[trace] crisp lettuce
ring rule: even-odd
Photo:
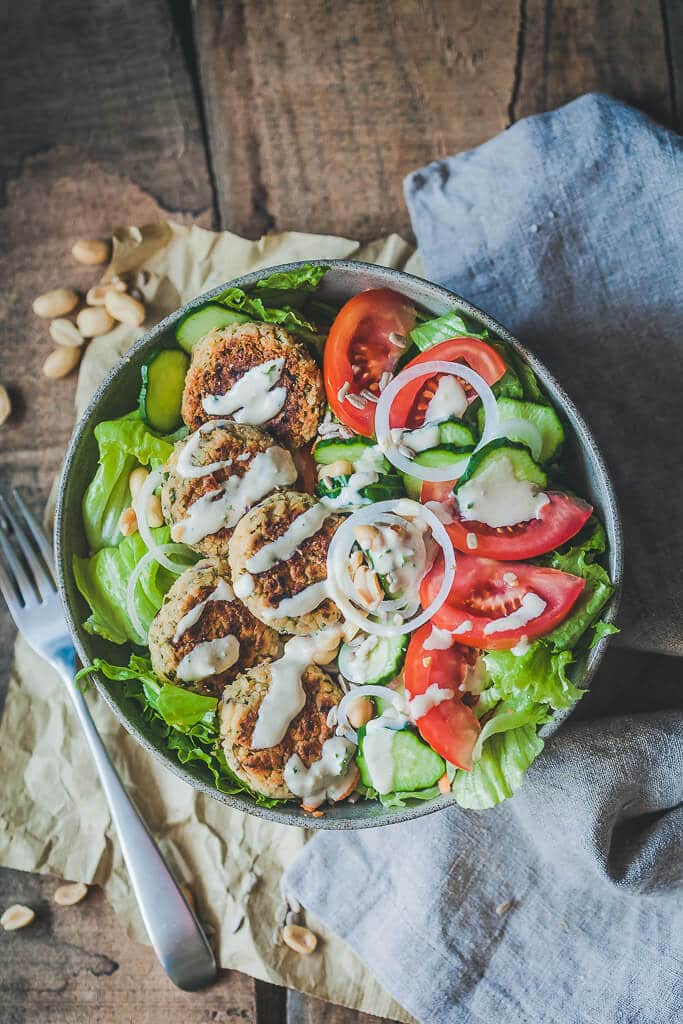
[[[249,292],[237,287],[228,288],[213,301],[259,321],[281,325],[293,333],[312,339],[318,334],[318,327],[309,317],[307,310],[308,300],[317,290],[328,268],[308,264],[293,271],[275,273],[259,280]]]
[[[499,695],[506,700],[524,700],[548,704],[555,710],[571,707],[582,696],[583,691],[576,687],[567,676],[567,669],[574,659],[570,651],[554,652],[542,639],[531,644],[526,653],[518,656],[507,650],[488,651],[484,655],[485,664]]]
[[[103,547],[90,557],[84,558],[74,556],[73,569],[76,585],[92,610],[83,627],[90,633],[98,635],[116,644],[131,643],[137,645],[145,642],[145,638],[138,635],[128,613],[127,602],[128,581],[138,563],[148,551],[140,534],[136,532],[130,536],[123,538],[117,547]],[[177,577],[151,559],[140,575],[133,599],[135,611],[146,632],[161,606],[164,596]],[[166,544],[170,538],[169,528],[164,526],[151,530],[155,544]],[[191,565],[198,557],[188,549],[186,556],[175,555],[174,559],[182,565]]]
[[[470,772],[456,770],[452,783],[452,791],[460,806],[471,809],[487,809],[512,796],[522,782],[526,770],[543,749],[543,740],[538,736],[536,720],[532,717],[530,723],[491,734],[482,749],[481,756]]]
[[[153,741],[173,751],[182,765],[198,761],[203,767],[207,781],[211,782],[222,792],[229,794],[247,793],[260,805],[269,807],[283,802],[265,797],[251,790],[229,768],[221,747],[216,697],[204,696],[159,680],[155,675],[149,658],[132,655],[127,666],[116,665],[100,659],[80,671],[76,679],[86,676],[93,671],[98,671],[108,679],[123,683],[123,695],[130,702],[131,714],[137,709],[138,724]]]
[[[107,546],[116,546],[122,538],[118,525],[121,513],[131,502],[128,481],[131,471],[141,464],[155,469],[166,462],[174,449],[170,441],[153,433],[142,420],[137,411],[117,419],[100,423],[95,428],[94,434],[99,447],[99,466],[84,495],[82,513],[86,536],[90,551],[95,552]]]
[[[409,339],[419,350],[424,351],[443,341],[458,337],[474,337],[480,339],[488,339],[490,335],[488,329],[482,327],[456,311],[452,311],[442,316],[417,324],[408,334]]]

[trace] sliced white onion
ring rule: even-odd
[[[382,613],[404,609],[411,603],[409,595],[393,599],[384,599],[376,611]],[[372,524],[394,525],[404,528],[407,522],[399,515],[388,513],[375,515],[371,520]],[[426,568],[427,555],[423,538],[418,536],[415,550],[417,571],[424,575]],[[342,573],[341,584],[347,596],[353,601],[357,594],[348,573]],[[415,606],[409,614],[413,614],[419,602],[412,602]]]
[[[511,432],[515,434],[514,441],[519,440],[528,446],[534,459],[538,461],[542,453],[543,443],[542,435],[536,425],[519,417],[513,417],[499,422],[498,435],[503,438],[511,438]]]
[[[127,585],[126,604],[128,616],[142,643],[147,643],[147,630],[137,614],[134,600],[136,587],[144,570],[149,563],[155,561],[169,569],[177,575],[181,574],[189,565],[175,563],[166,558],[164,552],[168,551],[179,554],[187,554],[187,548],[181,544],[170,544],[152,546],[140,560],[131,574]]]
[[[151,497],[158,486],[162,483],[164,476],[163,470],[159,469],[150,472],[136,496],[133,502],[133,508],[136,514],[138,530],[149,552],[156,551],[156,561],[171,572],[175,572],[178,565],[166,557],[163,552],[167,545],[156,545],[147,520],[147,511]]]
[[[392,437],[390,426],[390,415],[394,400],[403,388],[417,378],[427,377],[437,374],[447,374],[459,377],[470,384],[482,400],[485,419],[483,434],[474,450],[478,450],[490,441],[499,436],[498,411],[495,398],[491,389],[481,376],[463,363],[440,361],[420,363],[401,371],[381,394],[375,413],[375,431],[382,452],[393,465],[401,471],[419,479],[430,482],[444,482],[454,479],[454,466],[434,467],[423,466],[401,454],[400,443],[396,443]]]
[[[359,739],[357,733],[349,723],[347,714],[348,708],[356,699],[367,697],[377,697],[388,701],[400,710],[404,710],[405,702],[405,696],[385,686],[368,684],[355,686],[347,692],[335,709],[337,714],[337,732],[357,744]]]
[[[358,625],[367,633],[386,637],[402,635],[413,631],[430,619],[446,600],[453,581],[455,570],[455,556],[452,544],[444,527],[430,509],[410,499],[401,498],[396,500],[375,503],[354,513],[342,523],[335,533],[329,547],[327,561],[328,584],[331,596],[346,618]],[[358,524],[375,523],[385,513],[393,513],[400,519],[408,515],[424,519],[429,526],[435,541],[441,547],[444,557],[444,575],[437,595],[427,608],[417,615],[398,624],[372,621],[367,611],[361,611],[350,597],[348,586],[351,582],[348,571],[349,555],[355,541],[354,529]]]

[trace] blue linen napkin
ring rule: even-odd
[[[535,1024],[663,1024],[683,1019],[683,691],[679,660],[665,655],[681,651],[680,556],[683,522],[679,467],[683,338],[683,143],[643,115],[605,96],[588,95],[553,113],[527,119],[475,150],[433,164],[407,177],[406,196],[428,277],[451,288],[499,319],[543,359],[563,382],[596,433],[616,482],[625,523],[627,575],[620,622],[625,650],[611,650],[577,713],[546,745],[516,797],[491,811],[467,812],[455,807],[409,823],[355,833],[316,835],[289,871],[285,882],[292,893],[353,947],[391,994],[419,1019],[430,1024],[504,1024],[514,1019]]]

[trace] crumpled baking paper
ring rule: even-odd
[[[322,937],[316,952],[307,958],[291,951],[279,938],[287,907],[279,886],[283,872],[311,836],[303,829],[276,824],[231,809],[200,793],[169,772],[139,746],[91,689],[88,698],[97,726],[123,780],[179,880],[191,886],[200,916],[213,940],[221,966],[386,1018],[409,1022],[413,1019],[385,992],[347,945],[307,914],[306,923]],[[102,885],[131,938],[145,942],[146,936],[88,748],[58,676],[19,637],[0,735],[0,865]],[[112,261],[103,279],[125,274],[144,295],[148,313],[146,328],[198,294],[251,270],[291,261],[318,258],[354,258],[420,273],[419,256],[396,234],[365,247],[344,238],[288,232],[248,241],[233,234],[163,222],[148,226],[121,229],[115,233]],[[75,409],[80,416],[98,383],[142,332],[120,324],[111,333],[91,341],[81,362]]]

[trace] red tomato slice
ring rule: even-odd
[[[503,376],[507,369],[505,362],[495,349],[480,339],[464,337],[444,341],[421,353],[408,364],[406,370],[422,363],[436,361],[463,362],[480,375],[491,386]],[[412,429],[422,426],[427,408],[436,391],[440,374],[415,379],[403,388],[393,403],[390,418],[390,426]],[[460,381],[470,402],[476,397],[476,392],[466,381]]]
[[[407,651],[404,678],[406,691],[410,698],[422,694],[435,682],[442,688],[450,688],[457,693],[459,685],[464,681],[468,667],[476,662],[478,655],[473,649],[456,644],[445,650],[425,650],[424,644],[432,631],[432,623],[428,622],[412,635]],[[415,723],[422,737],[434,750],[451,763],[466,770],[472,770],[472,755],[480,730],[480,724],[470,707],[464,704],[460,696],[456,696],[432,708]]]
[[[363,436],[372,436],[374,432],[375,402],[367,400],[363,408],[357,409],[350,401],[339,401],[338,394],[344,384],[349,384],[349,393],[355,395],[366,389],[379,396],[379,380],[383,372],[393,370],[403,350],[389,342],[390,333],[407,334],[416,323],[415,309],[407,298],[389,289],[370,289],[354,296],[343,306],[332,325],[324,349],[323,369],[327,398],[336,416],[347,426]]]
[[[458,643],[483,649],[512,649],[524,636],[532,640],[549,632],[565,618],[584,589],[586,580],[558,570],[516,562],[501,562],[459,553],[457,557],[455,578],[446,602],[434,615],[432,621],[441,628],[456,632]],[[485,632],[489,624],[518,610],[523,599],[529,592],[537,595],[547,603],[541,614],[521,626],[493,632]],[[437,594],[443,574],[443,556],[439,554],[431,571],[423,580],[420,594],[423,607],[427,607]]]
[[[477,556],[506,560],[517,560],[533,558],[559,547],[580,531],[592,513],[593,507],[581,500],[560,492],[548,492],[549,502],[541,509],[539,518],[517,524],[511,527],[495,528],[479,522],[459,519],[446,527],[455,549],[469,554],[473,551],[467,544],[467,535],[473,533],[477,539],[476,552]]]

